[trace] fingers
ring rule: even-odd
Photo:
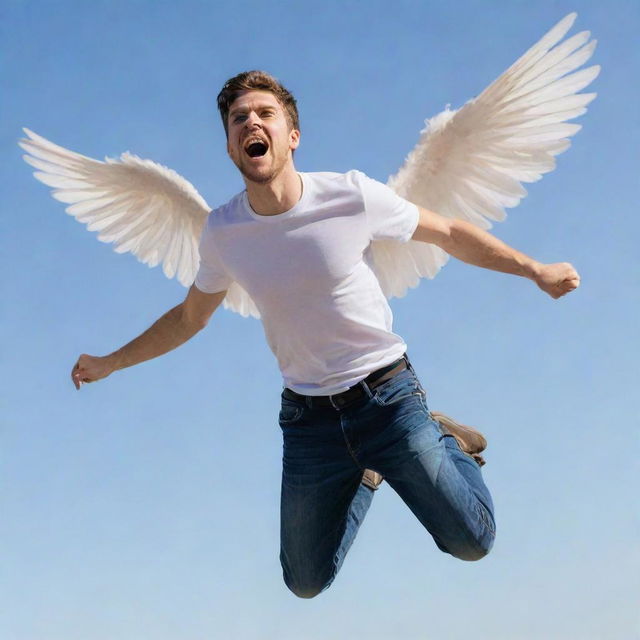
[[[565,263],[564,281],[570,285],[575,289],[578,285],[579,287],[580,277],[576,270],[571,264]]]
[[[564,279],[558,284],[560,291],[558,298],[578,288],[580,284],[580,277],[575,269],[571,265],[567,265],[567,273]]]
[[[86,381],[84,377],[86,373],[80,364],[80,359],[74,366],[72,370],[71,377],[75,387],[78,391],[82,385]]]
[[[569,263],[558,263],[545,266],[538,283],[540,287],[553,298],[557,299],[576,289],[580,284],[580,276],[574,267]]]
[[[568,279],[563,283],[567,292],[572,291],[578,288],[580,284],[580,280],[581,279],[578,277]]]
[[[91,376],[86,367],[91,356],[87,356],[86,354],[82,354],[74,366],[71,373],[72,382],[77,390],[81,389],[82,384],[92,382]]]
[[[72,381],[77,390],[79,390],[81,385],[81,382],[79,378],[79,362],[76,362],[76,363],[72,369],[71,376]]]
[[[559,282],[555,284],[549,292],[551,296],[557,299],[576,289],[579,285],[579,281],[574,279],[570,280],[564,280]]]

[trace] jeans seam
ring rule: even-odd
[[[388,407],[393,405],[401,401],[414,396],[423,396],[422,392],[418,391],[414,391],[406,395],[396,398],[389,402],[384,402],[379,399],[378,396],[374,395],[373,399],[379,407]]]
[[[487,530],[494,539],[495,537],[495,531],[488,524],[484,516],[479,512],[480,501],[477,496],[474,495],[476,502],[474,506],[474,510],[482,522],[484,529],[481,536],[475,536],[471,527],[462,519],[460,519],[455,509],[446,501],[444,501],[455,520],[458,520],[460,529],[471,546],[476,546],[480,543],[480,539],[486,535]],[[435,485],[437,486],[439,477],[444,463],[444,457],[447,456],[446,447],[443,443],[445,451],[436,475],[435,478]]]
[[[496,529],[495,525],[488,516],[488,511],[486,507],[482,503],[478,498],[476,505],[476,511],[487,529],[494,537]]]
[[[356,455],[355,451],[351,445],[345,431],[344,424],[343,420],[344,414],[340,414],[340,426],[343,438],[348,452],[350,456],[355,462],[359,469],[364,469],[364,468],[359,461]]]

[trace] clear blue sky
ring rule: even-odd
[[[455,639],[506,640],[637,638],[638,563],[638,297],[639,53],[640,4],[635,0],[606,3],[578,1],[269,2],[33,1],[4,0],[0,8],[2,252],[2,363],[0,637],[7,640],[266,640]],[[482,428],[489,440],[485,477],[495,498],[499,535],[493,553],[480,563],[463,563],[443,554],[387,485],[378,492],[363,528],[333,588],[313,601],[298,601],[282,584],[278,558],[280,434],[276,419],[281,381],[258,322],[221,310],[204,333],[176,352],[75,392],[68,374],[80,351],[104,355],[135,336],[185,295],[181,285],[98,242],[35,182],[16,144],[24,125],[66,147],[100,159],[127,150],[170,166],[190,180],[213,207],[243,188],[224,151],[224,136],[213,102],[226,78],[248,68],[265,68],[280,78],[299,97],[303,143],[296,158],[300,171],[359,169],[384,182],[415,143],[424,119],[476,95],[558,20],[575,9],[580,14],[572,32],[590,28],[600,43],[594,58],[604,69],[592,87],[599,93],[569,151],[494,233],[542,261],[571,260],[584,277],[581,289],[560,302],[548,299],[527,281],[450,262],[439,276],[393,304],[396,330],[405,337],[433,407]]]

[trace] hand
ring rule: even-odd
[[[115,367],[111,356],[100,357],[82,354],[72,369],[71,377],[75,387],[79,390],[83,383],[88,383],[96,381],[106,377],[114,371]]]
[[[567,263],[553,263],[555,264],[542,265],[536,274],[534,280],[539,287],[553,298],[556,299],[561,297],[577,288],[580,283],[580,276],[571,264]]]

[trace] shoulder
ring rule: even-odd
[[[232,223],[238,220],[245,212],[244,200],[246,191],[242,191],[234,196],[227,202],[215,208],[209,213],[205,229],[210,229]]]
[[[360,196],[362,193],[363,186],[369,179],[363,172],[356,170],[351,170],[343,173],[333,172],[312,172],[303,174],[305,182],[311,186],[314,192],[321,194],[330,194],[339,196],[349,193]]]
[[[360,170],[353,169],[343,173],[322,172],[306,174],[310,176],[317,176],[316,180],[321,184],[325,185],[330,188],[339,189],[350,189],[358,192],[364,195],[368,192],[390,191],[389,187],[383,183],[370,177]]]
[[[337,172],[305,172],[304,175],[315,183],[339,186],[339,185],[356,184],[362,179],[367,177],[365,174],[358,170],[353,169],[343,173]]]

